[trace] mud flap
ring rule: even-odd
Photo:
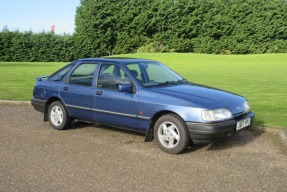
[[[153,132],[153,128],[151,125],[150,127],[146,133],[145,139],[144,142],[150,142],[154,139]]]

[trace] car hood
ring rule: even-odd
[[[211,109],[222,108],[226,108],[230,110],[232,114],[236,114],[243,113],[245,110],[244,106],[245,98],[236,94],[214,88],[201,85],[197,84],[181,84],[183,85],[166,86],[153,88],[153,92],[158,93],[162,95],[170,96],[176,99],[170,101],[170,103],[176,104],[177,100],[184,100],[191,103],[198,105],[204,108]]]

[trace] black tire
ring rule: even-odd
[[[159,147],[162,151],[172,154],[176,154],[180,153],[185,150],[190,143],[190,137],[185,124],[181,118],[175,114],[168,114],[159,118],[156,122],[154,128],[154,136]]]
[[[50,125],[55,129],[59,130],[63,130],[69,128],[71,125],[72,120],[67,111],[65,107],[62,102],[58,101],[54,101],[49,107],[48,112],[48,117]]]

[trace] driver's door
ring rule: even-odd
[[[126,128],[137,128],[137,107],[138,95],[135,91],[118,92],[118,84],[132,84],[130,79],[121,67],[116,64],[101,64],[97,82],[97,88],[94,94],[94,102],[92,102],[93,118],[96,122],[101,122],[123,127]]]

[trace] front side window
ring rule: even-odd
[[[119,66],[112,64],[103,64],[101,67],[99,75],[98,83],[97,87],[102,88],[114,89],[118,89],[118,85],[121,84],[130,84],[130,80],[128,76],[126,74]]]
[[[69,83],[72,84],[86,86],[92,86],[93,79],[95,70],[96,70],[97,66],[97,64],[95,63],[91,64],[82,64],[77,67],[73,72],[70,77]]]

